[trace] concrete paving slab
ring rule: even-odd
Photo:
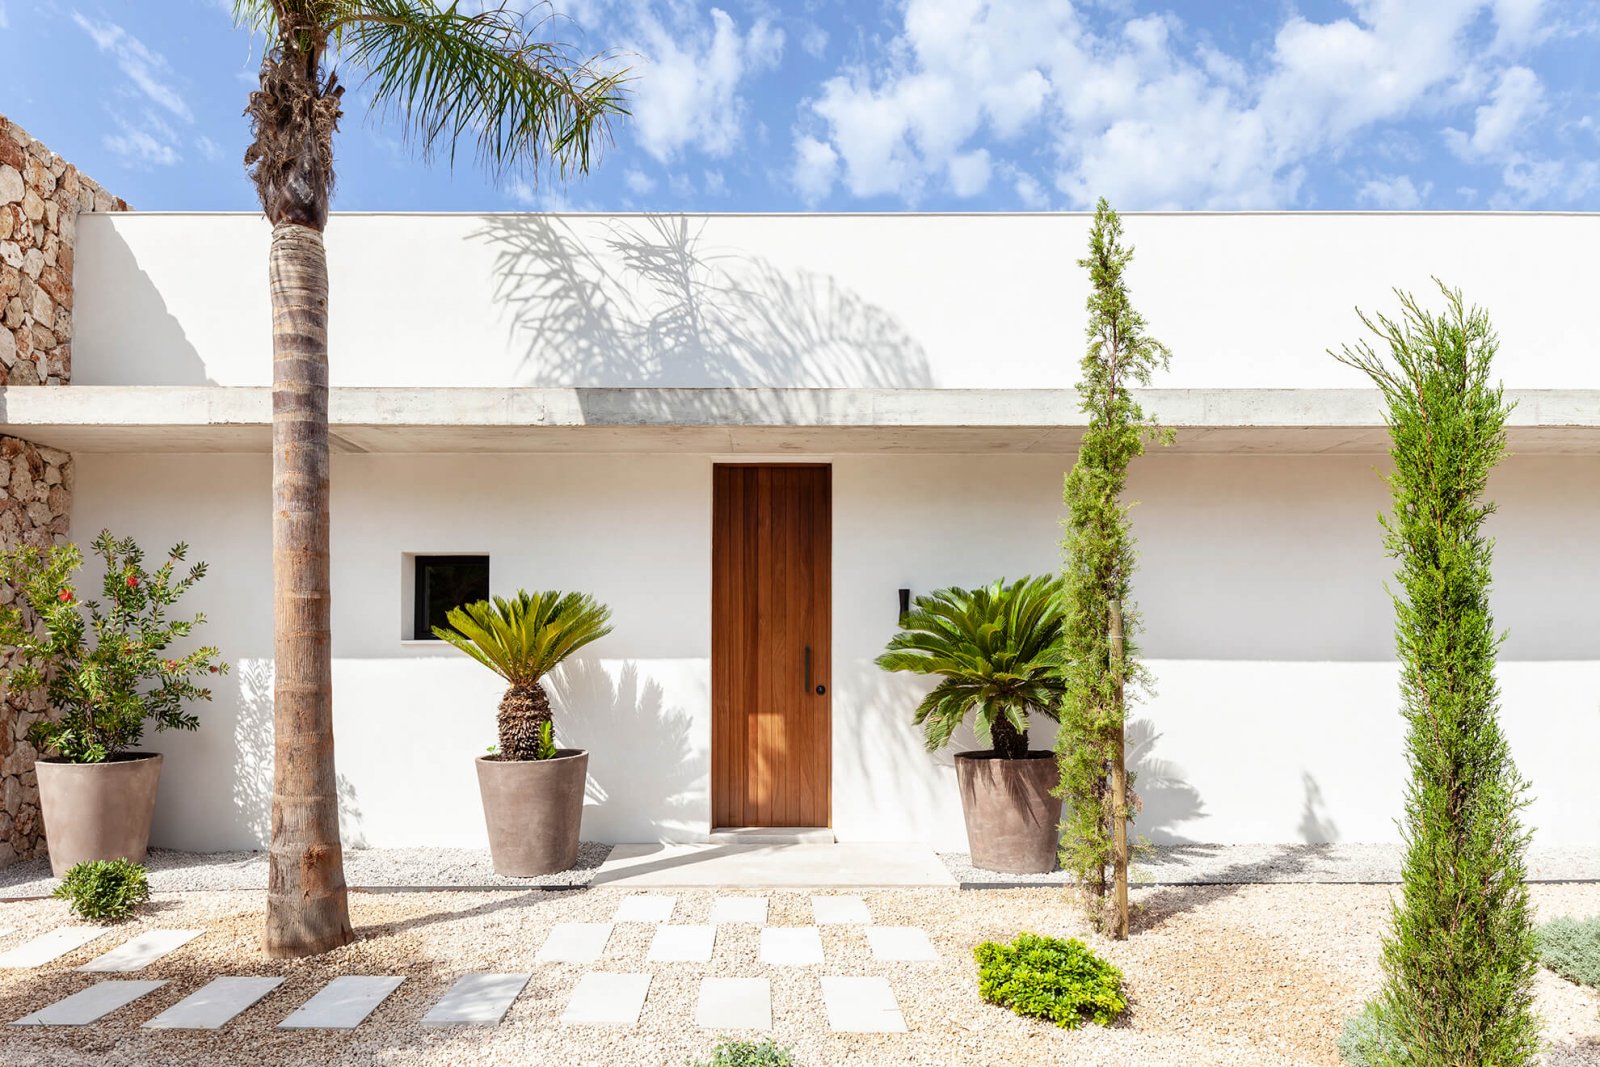
[[[282,1029],[353,1029],[366,1019],[404,980],[404,976],[342,976],[333,979],[309,1000],[279,1024]]]
[[[620,901],[613,918],[613,922],[651,922],[662,923],[669,922],[676,902],[675,896],[650,894],[629,896]]]
[[[659,962],[710,962],[713,954],[716,930],[714,925],[675,925],[663,924],[657,928],[647,955],[647,960]]]
[[[163,957],[205,933],[202,929],[162,929],[148,931],[77,968],[79,971],[108,973],[136,971]]]
[[[759,959],[764,965],[783,966],[803,966],[821,964],[823,960],[823,950],[818,927],[766,927],[761,930],[760,936]]]
[[[713,925],[728,924],[744,924],[765,925],[768,913],[768,898],[758,896],[717,896],[713,901],[710,918]]]
[[[531,978],[531,973],[478,973],[462,976],[422,1018],[422,1025],[497,1025]]]
[[[108,932],[109,928],[97,926],[71,926],[57,928],[12,949],[0,955],[0,968],[22,969],[40,966],[70,953]]]
[[[647,995],[651,979],[650,974],[590,972],[581,978],[560,1019],[564,1025],[603,1025],[632,1027],[636,1025]]]
[[[224,976],[215,979],[143,1025],[146,1029],[218,1029],[259,1001],[284,981],[282,977]]]
[[[594,963],[603,953],[612,931],[612,923],[556,923],[535,957],[537,962]]]
[[[925,930],[915,927],[868,926],[865,933],[874,958],[881,961],[937,962],[940,957]]]
[[[836,1032],[871,1033],[903,1033],[908,1029],[887,979],[879,977],[853,977],[825,976],[820,979],[830,1029]]]
[[[12,1026],[46,1025],[78,1026],[90,1024],[166,984],[163,980],[106,980],[84,989],[35,1012],[13,1021]]]
[[[836,896],[816,896],[811,898],[814,920],[818,925],[867,924],[871,922],[870,914],[864,901],[859,896],[840,895]]]
[[[729,978],[707,977],[702,979],[696,1009],[695,1022],[698,1027],[711,1030],[770,1030],[772,1025],[770,980],[763,978]]]
[[[652,843],[616,845],[591,881],[593,885],[607,884],[621,887],[838,888],[918,886],[954,887],[956,881],[934,851],[927,845],[900,843],[796,844],[791,845],[669,844]]]

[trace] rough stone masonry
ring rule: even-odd
[[[128,210],[128,204],[105,191],[4,116],[0,114],[0,386],[65,386],[70,381],[73,291],[73,259],[77,217],[80,213]],[[67,542],[73,471],[69,454],[0,434],[0,549],[29,544],[44,548]],[[4,692],[0,735],[0,867],[35,854],[42,840],[33,749],[24,737],[30,724],[48,711],[42,692]],[[12,603],[16,590],[0,584],[0,603]],[[0,649],[0,657],[9,657],[11,649]]]

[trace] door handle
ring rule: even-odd
[[[813,692],[812,679],[812,653],[811,646],[806,645],[804,649],[804,683],[807,693]],[[826,685],[818,684],[813,688],[816,695],[826,695]]]

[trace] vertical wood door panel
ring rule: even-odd
[[[713,501],[712,724],[712,801],[714,826],[826,826],[831,824],[831,470],[825,466],[715,466]]]

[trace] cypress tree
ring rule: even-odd
[[[1143,454],[1146,438],[1161,434],[1129,393],[1131,383],[1148,384],[1154,370],[1167,367],[1170,355],[1165,346],[1145,333],[1145,320],[1133,309],[1124,276],[1134,248],[1123,245],[1121,221],[1103,198],[1098,202],[1087,258],[1078,263],[1090,272],[1088,347],[1082,359],[1078,392],[1088,423],[1074,466],[1065,479],[1063,668],[1066,691],[1056,745],[1064,810],[1060,863],[1080,884],[1091,919],[1120,939],[1127,936],[1128,831],[1137,807],[1125,765],[1125,710],[1130,691],[1147,680],[1136,654],[1138,618],[1129,599],[1136,556],[1128,509],[1121,499],[1131,461]]]
[[[1391,440],[1393,513],[1382,517],[1387,552],[1398,562],[1393,600],[1409,773],[1403,816],[1403,887],[1383,949],[1385,984],[1377,1004],[1383,1024],[1416,1067],[1502,1067],[1533,1062],[1538,1049],[1538,1023],[1531,1006],[1536,966],[1531,908],[1525,881],[1528,834],[1519,820],[1528,788],[1516,769],[1498,719],[1499,692],[1493,671],[1500,641],[1489,608],[1492,544],[1482,527],[1495,506],[1484,498],[1489,473],[1506,450],[1505,425],[1510,408],[1489,375],[1498,342],[1484,310],[1464,307],[1461,294],[1443,287],[1447,309],[1437,318],[1401,292],[1402,318],[1360,318],[1389,350],[1385,359],[1366,342],[1344,347],[1334,358],[1366,373],[1382,393]]]

